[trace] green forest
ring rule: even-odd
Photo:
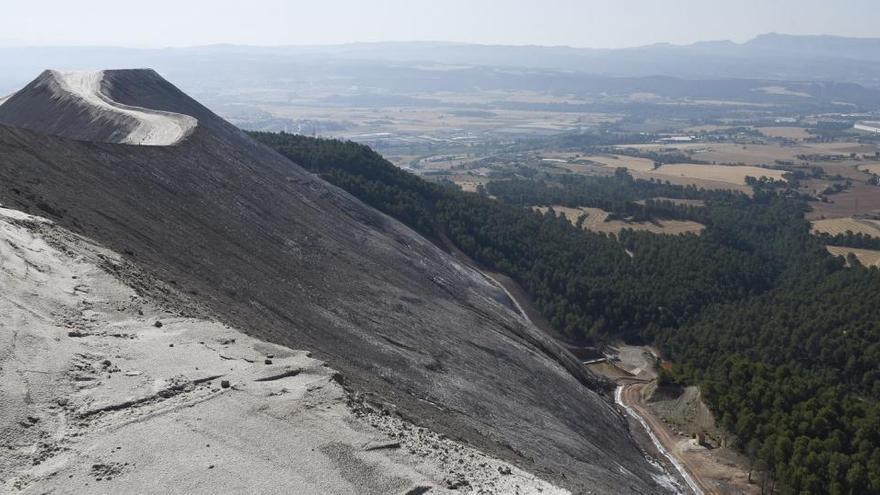
[[[724,427],[736,434],[737,445],[783,494],[880,494],[880,294],[880,271],[828,255],[823,244],[870,246],[873,240],[845,238],[823,239],[813,236],[804,217],[809,204],[775,184],[755,183],[755,196],[635,180],[622,169],[609,178],[545,174],[533,178],[492,181],[485,189],[493,196],[462,192],[451,184],[431,183],[398,168],[364,145],[285,134],[251,133],[259,141],[432,239],[441,233],[481,264],[511,276],[529,292],[539,310],[572,342],[599,344],[614,339],[657,344],[674,365],[670,380],[699,386]],[[594,206],[610,211],[616,218],[638,220],[674,218],[695,220],[707,226],[701,235],[660,235],[626,229],[616,236],[581,230],[551,210],[542,215],[528,208],[538,205]],[[681,205],[654,198],[700,199],[705,206]]]

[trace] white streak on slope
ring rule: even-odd
[[[631,416],[641,424],[657,449],[661,454],[668,458],[689,486],[695,495],[702,495],[702,492],[685,468],[677,459],[666,450],[644,419],[635,411],[624,403],[622,399],[623,386],[618,386],[615,391],[615,402],[623,407],[627,412]]]
[[[81,99],[91,106],[114,113],[131,117],[137,120],[139,124],[121,143],[125,144],[163,146],[176,144],[186,137],[197,125],[197,120],[190,116],[180,114],[125,105],[112,100],[101,92],[101,84],[104,78],[104,71],[88,72],[65,72],[53,71],[53,74],[63,90]]]

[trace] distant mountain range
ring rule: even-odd
[[[68,70],[92,70],[105,67],[126,68],[152,67],[214,110],[237,122],[254,120],[249,116],[263,111],[263,107],[292,105],[389,107],[398,106],[437,106],[435,95],[447,93],[483,94],[485,109],[499,108],[621,112],[641,103],[628,100],[632,94],[645,94],[668,101],[734,101],[788,108],[792,113],[869,112],[880,110],[880,39],[766,34],[745,43],[709,41],[684,46],[665,44],[623,49],[591,49],[564,47],[478,45],[443,42],[406,42],[362,43],[327,46],[289,46],[267,47],[217,45],[185,48],[145,49],[102,47],[0,47],[0,99],[20,88],[48,66]],[[581,106],[493,102],[492,91],[568,95],[585,102]],[[667,105],[654,109],[667,113],[675,108]]]
[[[287,62],[302,64],[354,64],[362,66],[375,63],[469,65],[559,70],[610,76],[671,76],[688,79],[729,78],[853,82],[868,86],[880,86],[880,38],[850,38],[831,36],[801,36],[778,34],[764,34],[744,43],[725,41],[707,41],[687,45],[657,44],[627,49],[595,49],[566,47],[481,45],[441,42],[395,42],[316,46],[290,46],[264,47],[225,45],[162,49],[137,49],[102,47],[0,47],[0,91],[21,87],[32,75],[49,66],[82,69],[92,69],[109,66],[128,67],[152,66],[165,73],[175,73],[197,62],[206,70],[228,72],[237,68],[258,69],[253,75],[267,77],[282,71]]]

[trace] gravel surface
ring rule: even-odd
[[[401,419],[339,386],[339,373],[305,352],[261,341],[214,321],[177,316],[177,311],[140,296],[99,265],[122,263],[121,257],[44,220],[0,208],[0,343],[0,433],[3,445],[0,466],[0,491],[7,493],[313,493],[366,494],[446,492],[469,493],[567,493],[511,465]]]

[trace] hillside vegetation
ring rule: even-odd
[[[598,342],[615,338],[659,344],[675,366],[664,379],[700,385],[722,425],[736,434],[737,445],[750,456],[765,488],[783,493],[880,493],[880,294],[880,271],[829,255],[804,218],[806,203],[774,185],[754,180],[754,197],[728,192],[711,192],[659,183],[634,180],[622,169],[612,177],[549,177],[490,182],[486,190],[498,199],[462,192],[451,186],[430,183],[397,168],[364,145],[283,134],[256,133],[251,136],[431,238],[443,232],[462,250],[489,268],[503,272],[521,283],[550,322],[571,341]],[[624,219],[670,218],[695,221],[707,226],[701,235],[662,235],[624,230],[618,236],[584,231],[550,209],[545,215],[525,207],[553,204],[602,208]],[[705,207],[677,205],[669,201],[637,201],[660,197],[704,200]]]

